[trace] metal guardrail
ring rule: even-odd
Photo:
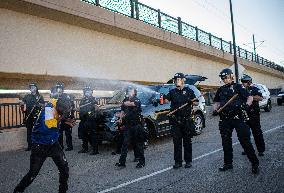
[[[197,26],[193,26],[182,21],[180,17],[175,18],[160,11],[160,9],[154,9],[149,6],[142,3],[138,2],[138,0],[80,0],[83,2],[87,3],[107,9],[114,12],[119,13],[132,18],[142,21],[146,23],[174,33],[178,34],[206,45],[211,46],[215,48],[231,54],[233,53],[233,47],[231,41],[225,41],[221,38],[215,36],[198,28]],[[279,71],[284,73],[284,67],[277,64],[262,57],[258,55],[241,48],[237,45],[237,54],[239,58],[241,58],[258,63],[259,64]]]
[[[6,129],[23,127],[24,125],[23,123],[24,115],[21,110],[20,107],[20,103],[0,103],[0,130]],[[108,97],[99,97],[101,98],[97,98],[99,104],[102,105],[106,104],[107,102],[110,98]],[[79,105],[80,100],[76,98],[75,103],[75,107],[78,107]],[[75,114],[75,119],[78,120],[79,118],[79,112],[76,111]]]

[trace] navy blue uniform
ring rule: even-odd
[[[184,147],[184,159],[186,163],[192,162],[192,145],[191,138],[194,133],[194,126],[193,122],[191,118],[192,105],[190,104],[185,107],[181,109],[176,112],[170,117],[171,131],[173,137],[174,149],[174,158],[175,162],[181,164],[182,162],[182,143]],[[192,99],[196,98],[194,93],[189,87],[185,87],[181,90],[177,88],[171,90],[165,98],[171,102],[171,111],[172,111],[189,102],[190,103]]]
[[[127,96],[123,101],[123,103],[121,107],[121,110],[126,114],[123,118],[123,124],[125,127],[122,132],[123,137],[121,138],[123,139],[121,151],[121,155],[119,160],[119,164],[120,163],[124,165],[125,164],[128,151],[128,146],[130,143],[133,144],[134,152],[136,157],[139,161],[140,164],[145,164],[144,149],[144,144],[145,138],[141,117],[141,104],[140,100],[136,97],[128,98]],[[126,106],[123,104],[127,101],[134,102],[135,106]]]
[[[28,149],[30,149],[32,144],[32,143],[31,139],[32,129],[34,125],[36,115],[38,114],[41,106],[44,105],[44,100],[42,96],[38,94],[36,95],[28,94],[27,96],[26,94],[22,100],[26,104],[26,108],[24,122],[26,126],[27,130],[27,137]]]
[[[254,138],[257,149],[259,153],[263,153],[265,150],[265,143],[263,137],[263,133],[261,129],[260,120],[260,111],[259,102],[254,100],[250,108],[248,108],[247,113],[249,117],[249,119],[247,122],[248,126],[250,127]],[[262,94],[258,88],[254,86],[250,86],[249,85],[248,90],[251,96],[258,96],[262,97]]]
[[[78,134],[79,138],[81,138],[83,142],[82,146],[83,150],[88,151],[88,143],[90,143],[93,149],[93,153],[98,153],[98,144],[96,134],[96,120],[95,122],[96,117],[95,106],[98,104],[95,98],[96,97],[90,96],[92,97],[85,97],[81,99],[79,106],[84,106],[80,108],[79,116],[80,114],[80,121],[78,130]],[[85,106],[82,105],[87,105]]]
[[[243,86],[239,84],[231,83],[233,84],[228,84],[220,87],[217,91],[213,102],[219,102],[221,108],[225,104],[236,94],[238,94],[237,98],[233,100],[233,102],[226,107],[220,114],[219,128],[222,140],[222,144],[224,153],[224,164],[228,165],[232,164],[233,160],[232,135],[233,129],[236,129],[238,139],[252,165],[259,165],[259,161],[256,156],[255,151],[250,141],[250,132],[245,120],[243,109],[243,107],[246,103],[249,94]]]
[[[64,131],[65,133],[67,148],[67,149],[71,150],[73,149],[72,138],[72,127],[64,122],[68,121],[66,120],[69,119],[74,119],[74,113],[73,108],[75,107],[74,100],[72,96],[68,95],[65,93],[64,93],[59,97],[63,100],[70,104],[70,107],[73,109],[62,119],[59,132],[60,132],[59,141],[59,142],[63,149],[64,149],[63,136]]]

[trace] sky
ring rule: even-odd
[[[280,65],[284,66],[284,16],[284,0],[232,0],[234,17],[236,40],[236,44],[249,51],[253,51],[253,33],[255,36],[257,54]],[[159,9],[163,12],[175,17],[181,17],[182,21],[198,27],[198,28],[210,33],[227,41],[232,41],[232,37],[230,11],[229,0],[148,0],[140,0],[138,1],[157,9]]]

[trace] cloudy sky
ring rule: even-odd
[[[284,0],[232,0],[233,6],[235,24],[236,40],[238,46],[253,52],[252,35],[255,34],[257,53],[265,58],[275,62],[284,66]],[[229,0],[148,0],[140,0],[138,1],[157,9],[161,9],[161,11],[175,17],[181,17],[182,20],[194,26],[197,26],[202,29],[228,41],[232,40],[229,5]]]

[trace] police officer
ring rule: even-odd
[[[139,99],[137,97],[137,90],[133,87],[129,86],[127,90],[127,95],[123,101],[121,108],[122,114],[123,114],[122,119],[123,124],[125,127],[123,131],[122,132],[123,136],[123,140],[119,162],[115,164],[118,167],[123,167],[127,166],[125,164],[128,151],[128,145],[131,143],[133,146],[135,154],[136,155],[138,159],[138,163],[135,168],[141,168],[145,166],[144,145],[145,138],[144,129],[142,125],[141,108],[141,103]]]
[[[60,128],[59,132],[60,130],[59,142],[62,147],[62,149],[64,149],[63,136],[64,131],[65,133],[67,148],[64,150],[67,151],[71,151],[73,150],[72,137],[72,124],[68,124],[73,121],[73,125],[75,121],[74,110],[75,106],[73,97],[65,93],[64,92],[64,84],[60,82],[58,82],[55,87],[56,87],[58,96],[58,98],[60,98],[68,103],[70,103],[71,107],[70,111],[69,111],[70,113],[65,115],[61,122]]]
[[[82,144],[82,149],[77,153],[87,153],[88,151],[88,143],[90,143],[92,147],[93,151],[92,149],[91,155],[95,155],[99,153],[98,150],[98,142],[96,132],[96,115],[98,108],[98,104],[96,100],[93,96],[93,90],[88,86],[86,86],[83,90],[83,95],[84,95],[80,102],[79,106],[79,110],[80,120],[78,131],[79,138],[81,138],[83,143]]]
[[[259,171],[258,167],[259,165],[259,161],[256,155],[253,147],[250,140],[250,132],[248,127],[245,122],[245,119],[243,107],[246,106],[250,106],[253,100],[245,88],[240,84],[233,83],[234,78],[232,70],[226,68],[221,71],[219,75],[225,85],[221,86],[217,91],[214,99],[213,112],[213,116],[220,115],[219,128],[222,140],[222,144],[224,153],[224,165],[218,169],[221,171],[226,171],[233,168],[233,157],[232,138],[232,134],[234,127],[237,133],[238,139],[243,148],[246,153],[248,158],[252,165],[252,173],[257,174]],[[218,109],[226,104],[235,94],[236,98],[223,109],[222,111],[218,112]]]
[[[184,168],[190,168],[192,165],[192,144],[191,139],[193,135],[194,125],[191,118],[192,106],[192,100],[196,97],[193,91],[189,88],[185,86],[185,75],[182,73],[176,73],[173,78],[176,88],[172,89],[165,97],[165,102],[171,102],[171,111],[178,109],[182,105],[189,103],[188,105],[172,114],[169,118],[171,126],[171,132],[173,137],[174,149],[174,157],[175,163],[172,168],[177,169],[181,167],[183,162],[182,155],[182,144],[184,147],[184,159],[186,163]]]
[[[28,146],[26,150],[24,151],[30,151],[32,143],[31,142],[31,136],[32,128],[34,124],[35,118],[35,116],[38,112],[42,105],[43,107],[44,105],[44,101],[43,97],[39,94],[38,89],[38,87],[36,83],[32,83],[28,85],[31,93],[24,96],[23,100],[22,98],[21,109],[23,113],[24,111],[25,116],[24,118],[24,122],[26,126],[27,130],[27,140]]]
[[[260,110],[259,103],[263,98],[262,99],[262,94],[258,88],[252,84],[252,79],[251,77],[247,75],[243,75],[241,79],[241,81],[244,87],[248,89],[248,91],[253,98],[253,101],[251,106],[247,109],[247,113],[249,118],[247,122],[247,123],[251,130],[253,135],[256,146],[258,151],[258,155],[260,156],[264,156],[265,147],[265,143],[263,137],[263,133],[261,129],[260,120]],[[241,154],[245,155],[245,151]]]
[[[41,109],[36,118],[35,124],[32,131],[32,144],[30,160],[30,167],[29,171],[23,178],[14,190],[14,193],[24,192],[24,191],[34,180],[38,174],[43,164],[47,157],[51,157],[56,165],[59,171],[59,193],[65,193],[68,189],[68,184],[69,172],[68,163],[60,145],[58,141],[59,135],[59,130],[58,126],[60,121],[60,118],[66,114],[66,110],[70,108],[69,104],[64,103],[64,101],[60,99],[51,99],[46,106]]]

